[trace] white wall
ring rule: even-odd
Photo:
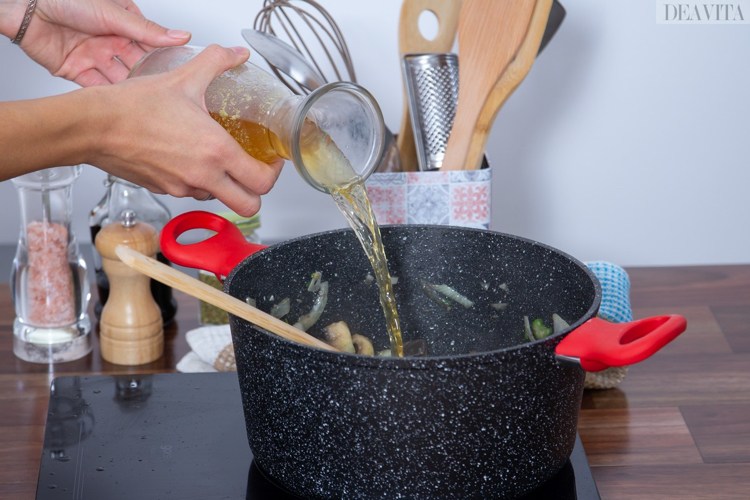
[[[655,265],[717,263],[750,263],[749,203],[750,83],[750,25],[668,25],[655,23],[655,0],[562,0],[569,16],[528,77],[499,113],[487,148],[493,169],[493,229],[525,236],[551,244],[585,260],[606,259],[625,265]],[[355,62],[358,78],[379,100],[389,126],[397,131],[402,103],[396,28],[401,1],[355,2],[347,0],[321,0],[342,26]],[[166,26],[192,30],[194,44],[243,45],[239,30],[250,26],[262,0],[218,0],[197,3],[174,0],[140,0],[143,13]],[[289,164],[274,190],[263,200],[261,237],[270,241],[346,225],[330,199],[306,186]],[[0,100],[10,100],[55,94],[74,88],[72,84],[51,78],[8,42],[0,44]],[[87,240],[86,215],[102,194],[102,173],[89,166],[75,187],[75,228],[83,241]],[[0,243],[15,243],[18,230],[18,207],[13,186],[8,182],[0,183]],[[174,214],[194,208],[219,209],[218,202],[166,199]]]

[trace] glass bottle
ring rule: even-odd
[[[103,198],[91,211],[89,217],[89,225],[93,243],[99,231],[113,220],[119,221],[124,211],[133,210],[137,219],[151,225],[159,232],[172,216],[167,207],[162,203],[147,189],[127,181],[110,175],[105,182],[107,191]],[[152,279],[151,284],[151,292],[161,311],[164,324],[167,324],[173,320],[177,310],[177,304],[170,287]],[[101,258],[94,248],[94,265],[98,297],[94,309],[97,318],[101,317],[101,311],[109,295],[109,283],[102,266]],[[157,260],[168,265],[169,261],[158,251]]]
[[[308,183],[320,191],[329,192],[334,188],[363,180],[379,165],[385,146],[385,129],[382,114],[376,101],[367,90],[353,83],[337,82],[324,85],[306,96],[296,96],[279,80],[251,63],[245,63],[218,76],[209,86],[205,95],[205,102],[210,115],[227,130],[251,156],[267,162],[281,157],[292,161],[299,172]],[[174,69],[193,58],[202,51],[202,47],[182,46],[159,48],[145,55],[131,70],[130,77],[150,75]]]
[[[48,363],[71,361],[83,357],[91,351],[90,322],[86,309],[90,296],[85,263],[79,252],[77,240],[71,229],[72,207],[72,187],[81,170],[80,166],[67,166],[46,169],[17,177],[12,180],[18,192],[21,211],[21,229],[11,276],[11,283],[16,315],[14,323],[14,354],[29,362]]]
[[[93,264],[95,275],[95,283],[97,290],[97,298],[94,308],[94,312],[97,319],[100,317],[103,306],[102,296],[108,296],[108,281],[106,275],[103,270],[101,257],[94,246],[96,236],[107,219],[109,207],[110,190],[113,180],[113,176],[108,175],[104,181],[105,193],[101,200],[92,208],[89,214],[89,226],[92,248]]]

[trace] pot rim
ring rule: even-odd
[[[378,368],[404,369],[399,365],[408,364],[413,369],[416,360],[421,364],[430,365],[456,361],[467,361],[483,363],[491,363],[498,354],[505,354],[549,343],[557,344],[564,337],[597,314],[601,303],[602,293],[601,286],[596,276],[583,262],[563,251],[544,243],[523,237],[493,230],[455,226],[423,224],[390,224],[380,226],[380,230],[393,228],[450,229],[471,232],[496,235],[543,248],[564,258],[583,271],[591,281],[594,287],[594,298],[587,311],[567,328],[548,337],[503,348],[473,353],[444,355],[433,355],[421,357],[366,356],[358,354],[323,350],[301,344],[281,337],[255,325],[251,325],[253,329],[276,341],[308,351],[318,351],[328,360],[332,362],[343,357],[364,365],[385,365]],[[224,292],[231,295],[229,290],[237,273],[252,261],[273,250],[303,241],[335,234],[354,233],[351,228],[341,228],[300,236],[269,246],[246,257],[235,266],[225,280],[223,288]],[[239,318],[234,318],[240,321],[246,321]]]

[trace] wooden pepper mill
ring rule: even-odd
[[[122,365],[138,365],[151,362],[162,356],[164,345],[163,330],[161,312],[150,291],[150,278],[132,269],[121,262],[115,252],[116,246],[123,244],[153,258],[159,247],[157,231],[147,223],[135,221],[136,213],[131,210],[125,210],[120,223],[115,222],[103,227],[96,237],[95,245],[102,258],[103,269],[109,280],[110,286],[110,294],[100,317],[100,341],[102,357],[109,362]]]

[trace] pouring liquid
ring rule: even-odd
[[[375,219],[363,181],[361,180],[342,187],[332,190],[331,194],[357,236],[372,266],[376,282],[379,288],[379,298],[386,320],[386,326],[390,339],[392,355],[403,357],[403,341],[391,278],[387,265],[387,261],[378,224]]]
[[[378,224],[375,219],[363,181],[330,137],[324,133],[311,122],[307,122],[303,128],[300,147],[303,160],[308,171],[321,185],[326,187],[359,240],[371,264],[379,292],[379,300],[383,309],[392,352],[396,356],[403,357],[403,341],[391,278]],[[211,116],[228,131],[250,156],[269,163],[281,156],[291,159],[291,153],[273,132],[261,125],[219,112],[211,112]]]

